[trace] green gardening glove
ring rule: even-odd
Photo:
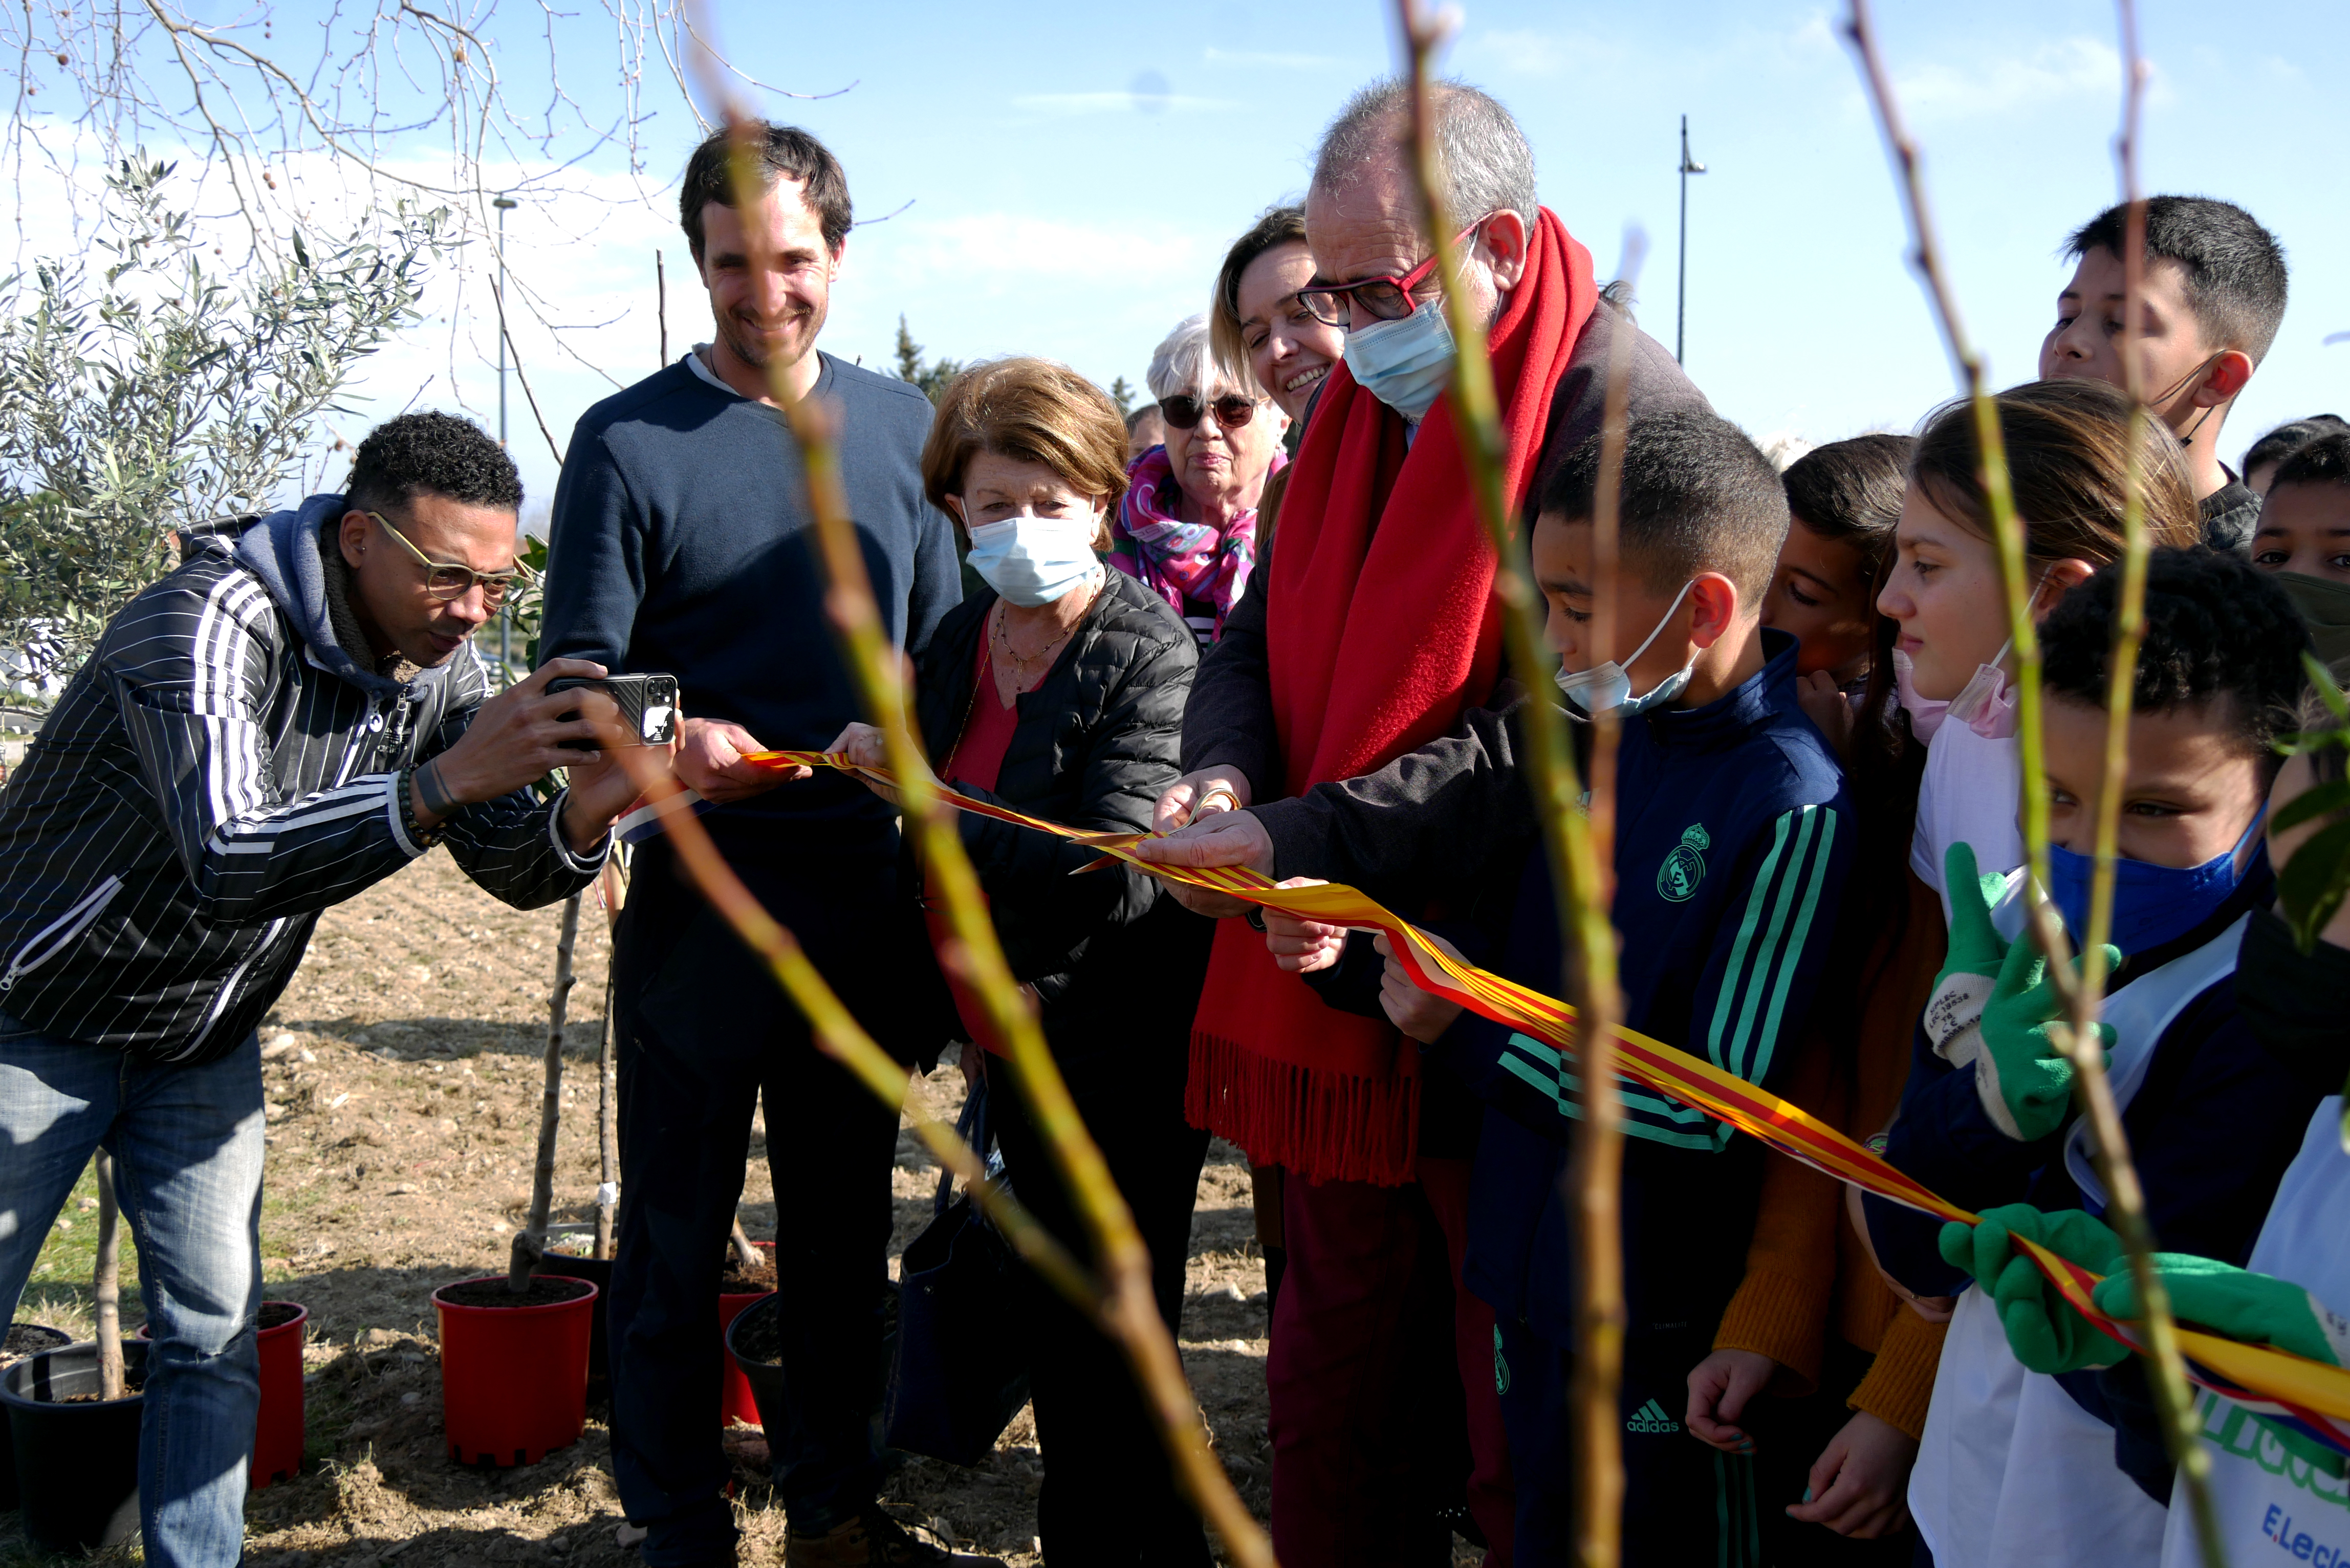
[[[2030,941],[2019,940],[2009,949],[1979,1023],[1981,1048],[1973,1054],[1978,1095],[1992,1122],[2010,1137],[2029,1143],[2047,1137],[2064,1124],[2076,1067],[2049,1035],[2049,1025],[2064,1016],[2065,1007],[2042,956]],[[2108,1056],[2116,1035],[2110,1024],[2093,1024]],[[2117,949],[2106,948],[2108,972],[2121,961]],[[2073,961],[2077,974],[2083,960],[2077,954]]]
[[[2017,1360],[2031,1371],[2052,1374],[2114,1366],[2130,1355],[2128,1348],[2095,1328],[2058,1293],[2028,1256],[2012,1244],[2011,1236],[2022,1236],[2096,1272],[2108,1274],[2126,1267],[2126,1254],[2118,1237],[2102,1223],[2077,1209],[2045,1214],[2029,1205],[2017,1204],[1987,1210],[1974,1227],[1952,1221],[1939,1233],[1939,1247],[1947,1262],[1970,1272],[1992,1302]]]
[[[2326,1365],[2343,1366],[2350,1357],[2350,1324],[2299,1285],[2191,1254],[2157,1254],[2155,1260],[2177,1319],[2241,1342],[2267,1345]],[[2327,1477],[2338,1480],[2345,1474],[2345,1457],[2291,1427],[2254,1415],[2278,1444],[2291,1455]],[[2118,1319],[2142,1317],[2142,1299],[2126,1264],[2117,1264],[2092,1294],[2097,1308]]]
[[[1977,857],[1969,842],[1952,843],[1946,850],[1944,870],[1951,914],[1946,959],[1936,982],[1937,988],[1954,972],[1972,973],[1988,980],[1996,978],[2010,944],[1993,927],[1992,912],[2003,896],[2006,877],[1980,876]]]
[[[2305,1358],[2337,1366],[2350,1359],[2350,1321],[2336,1315],[2300,1285],[2198,1256],[2184,1254],[2157,1254],[2155,1260],[2177,1319],[2239,1342],[2271,1345]],[[2097,1288],[2093,1298],[2099,1309],[2116,1318],[2134,1319],[2144,1315],[2136,1280],[2125,1267],[2116,1267]]]
[[[1934,981],[1921,1021],[1930,1044],[1955,1065],[1966,1065],[1961,1057],[1973,1047],[1973,1030],[1998,977],[2010,946],[1993,926],[1991,911],[2003,894],[2005,877],[1981,878],[1971,846],[1961,841],[1949,846],[1945,857],[1945,885],[1949,891],[1950,919],[1946,959]]]

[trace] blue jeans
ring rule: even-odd
[[[97,1147],[114,1154],[120,1202],[137,1242],[151,1336],[139,1464],[141,1523],[150,1568],[229,1568],[243,1557],[243,1510],[259,1397],[255,1324],[261,1295],[258,1232],[265,1117],[257,1038],[249,1037],[224,1059],[198,1066],[155,1065],[115,1051],[47,1035],[0,1014],[0,1300],[12,1316],[47,1233]]]

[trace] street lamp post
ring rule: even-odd
[[[1706,166],[1693,161],[1690,155],[1688,118],[1685,113],[1680,119],[1679,198],[1679,248],[1677,299],[1676,360],[1682,363],[1685,354],[1688,182],[1689,175],[1706,173]]]
[[[503,449],[507,445],[506,331],[504,309],[504,296],[506,286],[505,213],[519,204],[514,198],[501,194],[492,202],[498,214],[498,281],[495,302],[498,319],[497,366],[498,383],[498,438]],[[511,618],[503,607],[499,613],[500,639],[499,680],[501,688],[511,681],[510,648]]]

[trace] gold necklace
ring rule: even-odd
[[[1077,617],[1053,640],[1033,656],[1023,659],[1012,646],[1009,636],[1006,601],[999,598],[993,620],[994,643],[1013,666],[1015,689],[1026,690],[1027,673],[1033,668],[1040,670],[1044,663],[1083,623],[1101,588],[1106,584],[1105,568],[1097,566],[1087,601]]]

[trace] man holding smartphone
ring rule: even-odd
[[[833,410],[840,472],[888,634],[915,650],[962,592],[950,522],[926,502],[918,463],[932,410],[920,390],[816,351],[852,217],[845,175],[828,151],[803,130],[758,126],[763,200],[738,210],[723,131],[694,151],[681,183],[681,220],[712,304],[715,340],[589,410],[575,431],[555,503],[543,650],[679,679],[681,780],[701,794],[719,849],[879,1041],[908,1061],[934,1047],[890,1017],[901,980],[895,814],[858,783],[837,775],[793,780],[740,759],[765,748],[821,749],[862,713],[836,642],[799,451],[772,395],[769,374]],[[946,1554],[904,1532],[876,1502],[884,1466],[874,1441],[897,1114],[814,1047],[802,1017],[653,838],[640,846],[614,956],[623,1198],[609,1310],[616,1480],[649,1568],[702,1568],[737,1562],[719,1417],[723,1352],[712,1303],[743,1178],[752,1116],[762,1095],[775,1181],[790,1426],[768,1430],[792,1568],[943,1563]]]
[[[620,740],[608,698],[543,690],[559,676],[603,676],[597,663],[564,659],[496,697],[467,639],[496,611],[515,579],[519,479],[504,449],[471,423],[442,413],[411,413],[381,426],[360,443],[345,494],[314,496],[296,510],[202,525],[183,535],[183,564],[120,610],[53,710],[0,800],[0,1305],[13,1310],[55,1218],[96,1148],[109,1149],[139,1251],[150,1331],[138,1481],[146,1562],[159,1568],[227,1568],[242,1560],[246,1468],[258,1398],[259,1216],[265,1118],[256,1026],[293,976],[318,915],[442,843],[479,886],[519,909],[556,902],[589,884],[605,860],[608,824],[637,791],[598,739]],[[528,786],[560,767],[569,785],[542,803]]]

